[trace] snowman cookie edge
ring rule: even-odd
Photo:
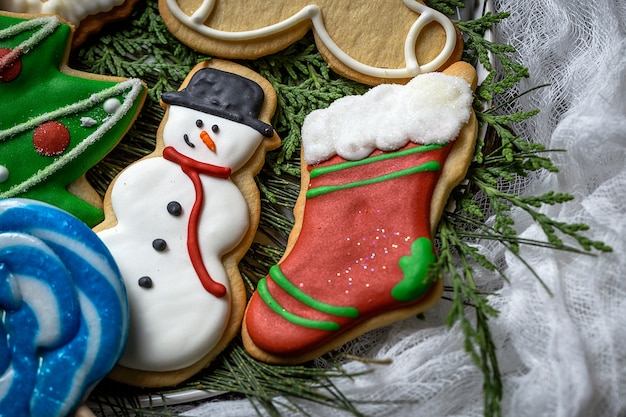
[[[250,225],[246,233],[236,248],[223,255],[222,262],[227,273],[231,292],[231,312],[228,324],[218,344],[200,360],[189,366],[177,370],[161,372],[131,369],[118,364],[109,375],[109,379],[140,387],[153,388],[176,385],[191,377],[209,365],[228,345],[239,333],[247,300],[246,290],[238,266],[239,262],[247,252],[256,234],[260,218],[261,208],[260,193],[256,185],[254,178],[264,165],[266,153],[280,146],[280,138],[274,129],[273,137],[264,139],[244,167],[233,173],[231,178],[240,190],[248,206]],[[178,90],[186,88],[195,73],[203,68],[212,68],[236,74],[256,82],[263,90],[265,97],[258,119],[269,124],[277,105],[276,92],[268,81],[253,70],[233,62],[217,59],[213,59],[197,64],[189,73]],[[115,177],[105,193],[104,206],[105,220],[93,229],[98,232],[114,227],[118,223],[111,204],[111,192],[116,181],[128,167]],[[154,151],[136,162],[162,156],[164,147],[162,138],[164,125],[168,115],[167,110],[157,132],[157,143]],[[168,108],[162,100],[162,107]]]

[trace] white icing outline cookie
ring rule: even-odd
[[[191,10],[192,6],[181,6],[182,0],[160,0],[160,11],[173,34],[196,49],[206,53],[220,54],[213,51],[210,44],[197,39],[188,39],[189,29],[197,36],[220,42],[239,42],[243,43],[267,40],[267,42],[283,44],[278,38],[291,31],[298,32],[303,26],[313,28],[320,50],[331,55],[327,60],[331,63],[336,60],[339,66],[345,66],[349,71],[360,75],[365,79],[359,79],[359,75],[352,77],[348,74],[341,74],[369,84],[379,83],[384,80],[402,82],[422,73],[435,71],[446,66],[449,60],[456,61],[460,43],[456,27],[445,15],[415,0],[401,0],[407,9],[420,15],[407,30],[404,42],[404,60],[406,65],[402,68],[378,67],[363,63],[341,48],[327,29],[324,19],[322,8],[316,4],[309,4],[288,18],[261,28],[239,31],[222,30],[205,24],[216,10],[217,0],[204,0],[195,10]],[[420,63],[416,51],[418,44],[418,38],[430,23],[435,23],[441,26],[445,34],[445,45],[430,62]],[[235,47],[222,56],[229,58],[256,58],[264,53],[250,57],[248,52],[238,52]],[[172,16],[182,27],[177,27],[171,21]]]

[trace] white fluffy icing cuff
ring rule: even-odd
[[[417,76],[405,85],[385,84],[377,86],[360,96],[348,96],[334,102],[326,109],[315,110],[308,115],[302,127],[302,136],[305,160],[307,164],[314,165],[337,155],[349,160],[357,160],[365,158],[376,149],[383,151],[394,151],[406,145],[409,141],[422,144],[445,143],[455,139],[463,125],[469,120],[473,98],[472,91],[467,82],[460,78],[440,73],[426,73]]]

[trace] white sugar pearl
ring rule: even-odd
[[[112,114],[121,106],[121,102],[116,98],[109,98],[104,102],[103,107],[107,114]]]
[[[3,183],[7,181],[9,177],[9,171],[5,166],[1,166],[0,164],[0,183]]]

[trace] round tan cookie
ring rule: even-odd
[[[404,83],[419,73],[444,69],[461,58],[463,44],[460,33],[447,17],[415,0],[397,0],[385,2],[355,2],[347,0],[292,0],[268,2],[261,0],[159,0],[159,10],[169,30],[184,43],[201,52],[230,59],[253,59],[279,51],[302,37],[312,28],[321,54],[333,70],[346,77],[371,85],[392,82]]]
[[[153,153],[129,166],[115,178],[105,196],[105,221],[95,229],[112,253],[119,266],[126,284],[131,312],[131,325],[127,350],[110,377],[128,384],[145,387],[157,387],[175,385],[190,377],[209,364],[228,344],[239,331],[246,303],[246,291],[237,265],[252,243],[260,218],[260,197],[254,179],[264,163],[266,152],[279,146],[281,140],[269,124],[278,102],[270,83],[250,69],[228,61],[210,60],[194,67],[178,92],[165,92],[161,99],[166,112],[157,134],[157,145]]]

